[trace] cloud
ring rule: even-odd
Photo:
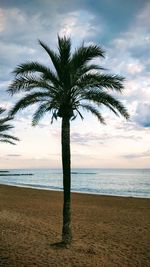
[[[144,67],[145,66],[138,62],[133,62],[128,64],[127,65],[127,71],[132,74],[137,74],[143,71]]]
[[[81,134],[77,132],[75,132],[71,134],[71,141],[75,143],[77,143],[81,145],[89,145],[91,142],[95,141],[99,141],[100,139],[100,137],[95,134],[88,132],[90,133]]]
[[[150,158],[150,150],[147,150],[147,151],[140,153],[134,153],[123,155],[122,157],[129,159],[140,158]]]
[[[3,13],[2,9],[0,9],[0,32],[3,32],[5,27],[5,17]]]
[[[5,156],[14,157],[21,157],[21,154],[8,154]]]
[[[108,68],[113,72],[114,68],[116,73],[120,74],[125,77],[125,88],[124,93],[119,99],[124,101],[124,103],[128,109],[130,114],[130,120],[134,125],[134,122],[141,126],[146,127],[150,127],[149,111],[149,107],[148,102],[150,102],[150,48],[150,37],[149,32],[150,22],[149,17],[150,3],[148,0],[143,7],[137,13],[133,18],[132,22],[126,30],[118,35],[114,39],[109,42],[108,51],[105,63]],[[147,104],[141,104],[141,102],[145,103]],[[137,128],[135,124],[135,130]]]
[[[71,134],[71,141],[74,143],[82,145],[89,145],[93,143],[94,142],[100,144],[105,144],[113,140],[120,140],[118,139],[129,140],[127,139],[132,140],[138,141],[142,138],[141,137],[133,135],[125,134],[119,134],[117,135],[104,133],[100,135],[96,134],[93,132],[88,132],[84,134],[81,134],[77,132],[75,132]]]
[[[90,14],[91,13],[83,10],[79,10],[81,11],[72,12],[68,13],[61,16],[61,24],[59,32],[60,35],[63,36],[65,35],[73,37],[75,43],[75,39],[78,40],[80,35],[81,37],[82,35],[82,39],[84,39],[90,36],[91,37],[96,34],[97,29],[96,25],[93,24],[94,19],[94,15]],[[102,32],[102,26],[98,28],[99,33],[101,30]]]
[[[138,103],[136,111],[134,118],[135,121],[141,126],[146,127],[150,127],[150,103]]]

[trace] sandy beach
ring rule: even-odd
[[[34,266],[45,267],[45,266],[54,267],[68,266],[87,267],[103,266],[108,267],[118,266],[123,267],[132,266],[146,267],[150,266],[150,199],[114,197],[92,195],[80,194],[76,193],[72,194],[72,218],[73,242],[70,249],[63,249],[50,245],[61,240],[62,214],[62,193],[59,192],[20,188],[9,186],[0,185],[0,266],[3,267],[7,266],[12,267],[30,267]]]

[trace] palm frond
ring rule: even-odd
[[[59,66],[60,66],[59,77],[62,82],[62,85],[65,90],[67,90],[71,87],[70,64],[71,48],[71,42],[70,38],[64,37],[62,37],[62,38],[58,36],[58,43],[59,57],[60,61]]]
[[[15,127],[10,124],[7,123],[13,119],[14,118],[7,116],[8,117],[4,117],[0,119],[0,142],[2,142],[9,143],[14,145],[16,144],[12,141],[18,141],[20,140],[16,137],[9,134],[7,134],[7,131]],[[5,110],[6,109],[0,108],[0,114],[2,114]]]
[[[92,101],[98,105],[100,105],[102,104],[106,106],[116,113],[116,111],[120,113],[121,115],[127,119],[129,119],[129,115],[126,108],[124,106],[120,101],[116,99],[112,96],[105,92],[97,92],[93,90],[90,91],[86,92],[82,95],[84,95],[84,99],[91,101]]]
[[[43,79],[40,79],[32,75],[23,75],[15,79],[10,85],[7,91],[12,95],[20,91],[29,91],[35,88],[39,88],[44,89],[53,90],[53,87],[49,84]]]
[[[89,65],[87,64],[82,67],[81,68],[81,75],[87,74],[87,72],[88,72],[91,71],[89,72],[93,71],[106,70],[106,69],[96,64],[91,64]]]
[[[83,79],[81,78],[85,76],[84,75],[89,73],[92,74],[96,72],[94,71],[106,70],[100,66],[96,64],[89,64],[91,65],[86,64],[79,67],[81,68],[78,68],[78,71],[75,71],[77,72],[72,74],[72,70],[70,70],[71,76],[71,87],[77,86],[76,85],[80,79]]]
[[[49,93],[43,92],[33,92],[35,93],[31,93],[24,96],[26,97],[24,97],[16,103],[14,107],[11,109],[9,113],[11,117],[12,116],[15,115],[18,111],[23,109],[30,105],[32,105],[40,101],[44,98],[46,101],[48,97],[50,99]]]
[[[124,78],[120,76],[116,75],[112,75],[96,73],[89,73],[84,75],[79,78],[76,84],[79,88],[83,88],[87,89],[90,88],[94,88],[96,87],[101,89],[105,88],[106,89],[116,90],[114,91],[122,92],[122,91],[124,88],[123,84]]]
[[[11,129],[15,127],[9,124],[3,124],[1,125],[0,123],[0,132],[3,132]]]
[[[59,84],[59,82],[54,72],[49,68],[40,63],[36,62],[28,62],[23,64],[22,64],[16,67],[14,71],[12,73],[16,75],[14,76],[22,75],[26,77],[26,75],[30,74],[34,75],[33,74],[37,72],[38,73],[45,79],[49,79],[55,86],[58,86]]]
[[[54,118],[56,121],[58,117],[58,113],[57,109],[53,109],[53,111],[51,119],[51,123],[52,125]]]
[[[5,109],[0,107],[0,113],[1,115],[4,111],[5,113]]]
[[[64,36],[63,38],[62,38],[58,36],[58,46],[60,57],[60,59],[62,64],[66,64],[69,63],[71,54],[71,39]]]
[[[49,102],[45,103],[39,106],[35,113],[34,114],[32,120],[32,126],[36,126],[45,114],[47,112],[51,110],[52,109],[51,104],[52,103],[47,103]]]
[[[104,51],[100,47],[96,45],[92,45],[86,46],[82,45],[77,49],[76,50],[72,56],[70,64],[72,69],[73,73],[75,73],[83,66],[89,62],[89,61],[99,57],[104,57]]]
[[[97,108],[90,104],[80,104],[80,108],[81,107],[87,111],[91,112],[94,116],[95,115],[102,124],[105,124],[105,121],[103,117],[100,112],[99,112]]]
[[[9,117],[11,116],[0,119],[0,125],[4,124],[4,123],[12,120],[13,118],[14,117]]]
[[[19,141],[19,138],[13,136],[8,134],[1,134],[0,132],[0,138],[9,139],[16,140],[14,141]]]
[[[78,108],[74,109],[76,110],[82,120],[84,119],[83,115],[81,113]],[[73,117],[74,119],[74,116]],[[76,117],[76,116],[75,115],[75,117]]]
[[[39,40],[39,44],[42,46],[49,56],[56,70],[59,77],[60,77],[61,70],[60,67],[60,59],[58,55],[52,50],[43,42]]]
[[[0,142],[7,143],[14,145],[17,145],[15,143],[7,139],[0,139]]]

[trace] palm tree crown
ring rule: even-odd
[[[11,144],[15,145],[14,141],[19,141],[19,139],[18,138],[13,136],[9,134],[7,134],[7,131],[13,128],[15,128],[7,122],[11,121],[14,118],[10,117],[2,117],[4,118],[0,118],[0,142],[10,143]],[[5,111],[5,109],[1,108],[0,109],[0,115],[4,113]]]
[[[80,46],[71,56],[71,42],[70,38],[63,37],[63,38],[58,37],[58,54],[52,50],[43,42],[39,41],[40,45],[45,49],[53,64],[55,71],[46,66],[37,62],[28,62],[20,65],[14,70],[15,78],[8,90],[12,95],[20,91],[28,92],[13,108],[9,114],[13,115],[19,110],[26,108],[26,107],[35,103],[39,103],[38,109],[36,111],[33,116],[32,124],[35,126],[46,112],[52,112],[52,123],[54,118],[62,117],[66,116],[70,119],[74,119],[79,114],[83,118],[80,109],[83,109],[89,111],[98,118],[101,123],[105,123],[104,119],[99,110],[102,105],[104,105],[117,115],[120,113],[123,116],[128,119],[129,116],[126,109],[119,100],[115,99],[112,95],[109,94],[109,90],[114,90],[120,93],[123,89],[123,77],[117,75],[103,74],[102,72],[103,68],[96,64],[92,64],[91,60],[104,57],[104,52],[98,45]]]

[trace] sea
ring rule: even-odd
[[[72,180],[71,191],[74,192],[103,195],[131,197],[150,198],[150,169],[98,169],[89,169],[72,169]],[[25,187],[40,189],[60,191],[63,190],[63,186],[62,171],[61,169],[10,169],[6,170],[0,170],[0,184],[10,185],[14,186]]]

